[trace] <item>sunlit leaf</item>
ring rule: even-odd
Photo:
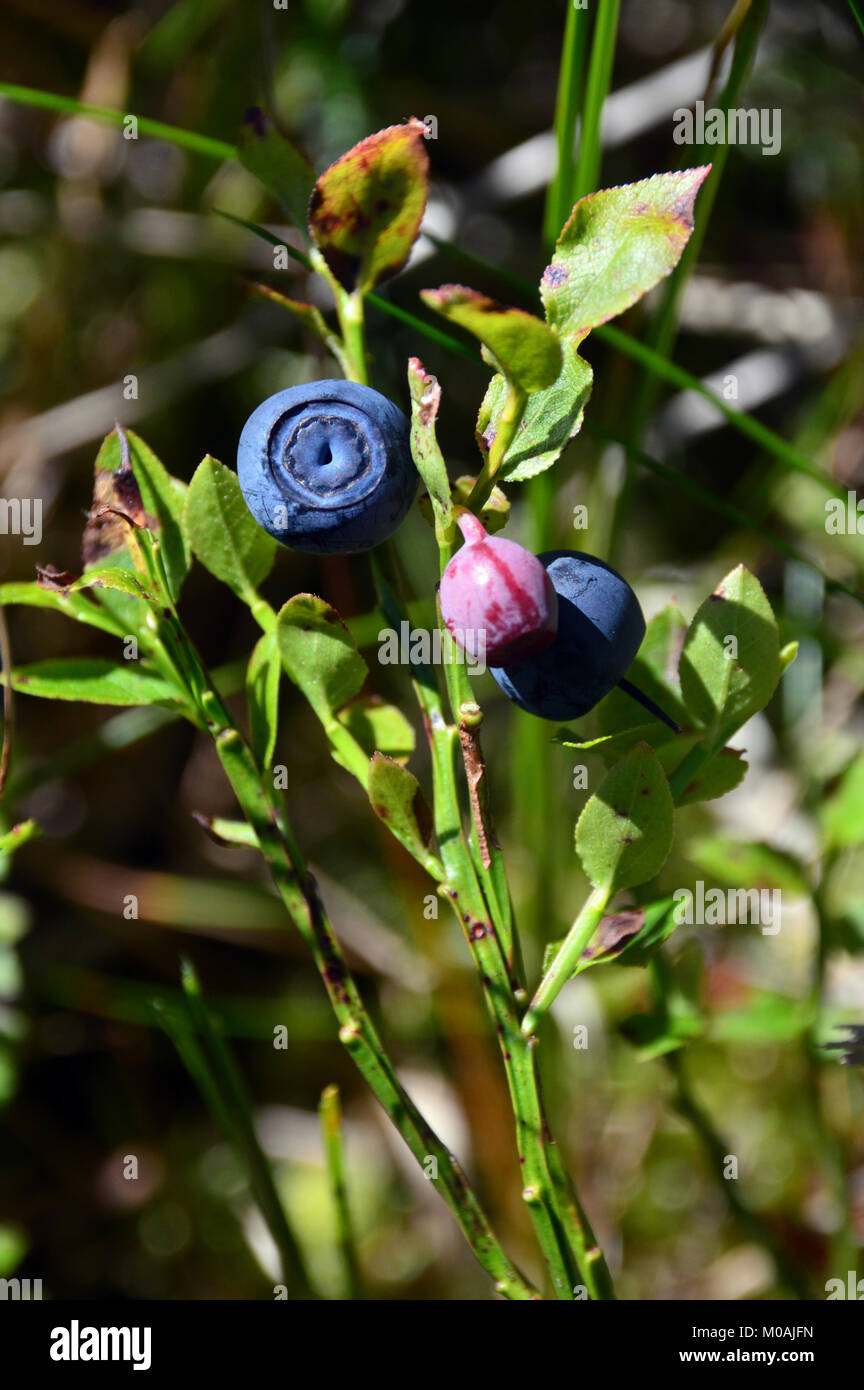
[[[383,279],[396,273],[405,264],[419,230],[428,194],[428,160],[423,122],[413,119],[402,125],[390,127],[371,135],[352,148],[325,171],[314,186],[309,205],[309,231],[334,276],[346,291],[367,291]]]

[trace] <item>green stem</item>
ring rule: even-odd
[[[571,977],[586,947],[589,943],[605,913],[612,891],[607,885],[593,889],[544,976],[522,1020],[522,1031],[524,1036],[531,1037],[535,1034],[538,1023],[554,1002],[564,985]]]
[[[348,295],[343,292],[337,300],[337,308],[346,358],[351,368],[350,379],[367,386],[369,378],[365,339],[364,305],[362,293],[356,292]]]
[[[523,1194],[559,1300],[573,1299],[575,1285],[585,1285],[592,1299],[611,1298],[611,1279],[593,1233],[567,1179],[544,1114],[532,1041],[520,1032],[510,963],[481,885],[463,829],[455,772],[460,729],[445,720],[438,689],[429,671],[417,671],[414,682],[423,712],[432,754],[435,828],[447,879],[442,890],[451,902],[473,957],[488,1009],[496,1027],[516,1124],[516,1140],[523,1177]]]
[[[527,394],[511,380],[508,384],[508,394],[499,420],[497,432],[485,459],[482,469],[466,502],[467,508],[478,514],[488,499],[494,485],[495,479],[522,419],[527,401]]]
[[[545,1120],[541,1112],[533,1059],[520,1034],[510,969],[498,931],[481,887],[463,828],[456,778],[456,758],[460,739],[458,727],[446,721],[435,676],[427,666],[412,665],[412,683],[423,715],[432,757],[434,825],[446,879],[439,890],[448,898],[460,924],[480,978],[486,1003],[496,1027],[516,1122],[517,1148],[523,1170],[523,1197],[526,1202],[559,1299],[571,1299],[574,1282],[579,1282],[578,1267],[567,1239],[545,1155]],[[376,558],[373,567],[380,604],[390,624],[399,624],[400,608],[396,593],[398,575],[392,574],[392,588],[383,568],[396,569],[391,554],[386,553]],[[440,556],[445,564],[450,552],[445,542]]]
[[[186,658],[183,671],[192,669],[192,685],[216,752],[245,817],[255,834],[262,854],[290,918],[306,944],[322,978],[339,1025],[339,1037],[377,1099],[425,1172],[431,1158],[437,1165],[435,1184],[456,1218],[478,1262],[494,1278],[497,1291],[516,1300],[536,1299],[538,1294],[509,1260],[493,1233],[459,1163],[427,1123],[401,1085],[346,964],[319,894],[283,813],[280,798],[255,763],[254,757],[217,693],[187,634],[182,633]]]
[[[349,1207],[345,1177],[345,1151],[339,1088],[335,1085],[329,1085],[323,1090],[319,1104],[319,1112],[326,1167],[334,1205],[338,1242],[344,1266],[349,1299],[362,1299],[362,1284],[353,1223]]]
[[[673,802],[677,803],[683,793],[694,778],[696,774],[713,755],[715,750],[700,742],[692,748],[669,779],[669,786]]]

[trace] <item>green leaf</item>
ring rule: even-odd
[[[714,835],[692,841],[686,845],[686,857],[699,869],[721,883],[734,887],[779,890],[793,897],[807,897],[810,891],[802,868],[794,857],[763,842],[736,840],[727,836]]]
[[[373,810],[411,854],[422,861],[427,856],[432,830],[432,818],[418,781],[405,767],[380,753],[376,753],[372,759],[369,772],[368,793]]]
[[[310,162],[287,138],[280,134],[260,109],[252,107],[246,114],[238,143],[237,156],[245,168],[261,181],[272,195],[283,205],[292,223],[305,234],[308,203],[315,183],[315,172]]]
[[[161,703],[175,705],[180,694],[163,679],[135,661],[116,662],[103,658],[72,657],[49,659],[17,668],[12,673],[12,687],[20,693],[50,699],[77,701],[114,706],[141,706]]]
[[[101,518],[94,514],[102,507],[108,506],[130,515],[136,499],[129,496],[129,484],[126,478],[123,438],[128,445],[128,455],[144,516],[137,520],[159,535],[164,563],[172,597],[177,598],[190,565],[190,550],[183,526],[183,508],[185,485],[169,475],[151,449],[130,429],[115,429],[104,439],[95,463],[93,510],[84,538],[85,569],[113,555],[120,557],[117,562],[128,568],[124,554],[129,533],[125,523],[109,516]]]
[[[673,805],[667,781],[656,754],[646,743],[640,743],[611,769],[597,791],[586,803],[576,827],[576,848],[586,874],[594,886],[613,892],[646,881],[658,873],[671,848],[673,835]]]
[[[358,694],[368,674],[368,668],[336,610],[315,595],[300,594],[288,601],[279,612],[277,623],[278,644],[283,666],[290,679],[297,685],[325,726],[340,709]]]
[[[845,770],[837,788],[823,804],[820,815],[821,823],[829,848],[841,850],[864,842],[864,750],[853,759]]]
[[[370,757],[376,752],[381,752],[399,762],[407,761],[414,749],[415,735],[413,727],[397,706],[383,702],[378,696],[358,696],[340,711],[338,718]]]
[[[365,293],[381,280],[396,273],[405,264],[418,233],[428,195],[428,160],[425,143],[425,125],[413,118],[403,125],[386,128],[364,139],[327,169],[314,185],[309,205],[309,231],[333,275],[345,291]]]
[[[529,397],[517,432],[506,453],[497,477],[497,481],[522,481],[542,472],[554,464],[570,440],[579,432],[592,385],[593,375],[590,365],[580,357],[576,347],[565,339],[561,344],[563,366],[555,382],[545,390],[533,392]],[[497,373],[489,384],[478,416],[477,437],[483,451],[487,452],[494,439],[508,394],[507,382],[503,375]]]
[[[709,1019],[707,1034],[712,1041],[738,1044],[765,1045],[792,1041],[809,1032],[816,1020],[817,1012],[810,1004],[781,995],[762,993],[744,1008],[718,1013]]]
[[[495,534],[504,528],[510,519],[510,501],[499,487],[494,485],[487,499],[476,514],[489,534]],[[466,505],[477,482],[477,477],[472,475],[460,475],[453,484],[452,495],[455,504]]]
[[[627,673],[628,678],[679,725],[690,723],[681,695],[678,665],[687,630],[687,624],[677,604],[670,604],[649,621],[638,653]],[[617,733],[632,726],[636,707],[631,697],[615,687],[597,706],[596,719],[598,729],[603,733]],[[653,737],[646,740],[654,745],[667,739]]]
[[[540,289],[549,324],[578,343],[596,326],[623,312],[676,266],[692,231],[694,199],[711,166],[656,175],[638,182],[589,194],[577,203],[558,240],[552,261],[543,274]]]
[[[215,842],[223,846],[241,848],[260,849],[260,842],[253,826],[245,821],[238,821],[220,817],[210,817],[195,813],[195,819]]]
[[[185,525],[194,554],[214,576],[229,586],[236,595],[249,605],[256,603],[258,587],[268,575],[275,559],[277,544],[256,522],[247,508],[236,474],[208,454],[198,466],[189,487],[185,509]]]
[[[670,738],[668,728],[657,720],[652,723],[622,729],[587,740],[577,742],[566,728],[558,731],[553,741],[561,746],[587,752],[595,752],[609,765],[640,742],[648,743],[655,751],[668,780],[700,740],[700,735],[683,734]],[[676,805],[682,806],[719,798],[739,785],[746,774],[748,765],[738,750],[724,748],[720,750],[696,771],[682,794],[676,798]]]
[[[681,807],[724,796],[742,782],[749,768],[740,751],[722,747],[694,773],[692,779],[676,798],[676,805]],[[685,758],[701,739],[698,735],[681,735],[670,741],[662,743],[656,750],[659,758],[669,781],[681,765]]]
[[[563,728],[557,731],[553,741],[561,746],[582,751],[591,751],[597,753],[610,763],[639,743],[644,742],[654,745],[658,737],[663,740],[668,734],[669,730],[655,721],[649,724],[643,724],[601,735],[591,739],[578,741],[569,729]]]
[[[557,335],[539,318],[521,310],[505,306],[478,292],[460,285],[448,284],[434,290],[421,290],[421,298],[427,306],[476,336],[491,355],[496,369],[526,393],[536,392],[552,386],[560,374],[562,366],[562,351]]]
[[[81,595],[46,589],[35,581],[0,583],[0,605],[5,606],[21,605],[55,611],[75,620],[119,636],[124,630],[110,613],[106,611],[101,603],[96,603]]]
[[[682,693],[689,712],[706,731],[706,747],[719,748],[744,723],[767,704],[773,694],[781,674],[778,632],[775,617],[758,580],[741,565],[730,573],[697,612],[688,631],[679,666]]]
[[[88,589],[105,589],[121,593],[139,599],[149,597],[147,589],[139,578],[130,571],[115,567],[107,567],[99,569],[89,569],[69,586],[68,592],[76,592]]]
[[[621,1024],[621,1032],[636,1049],[638,1061],[648,1061],[677,1050],[705,1033],[705,1022],[695,1010],[667,1020],[661,1016],[640,1014],[631,1016]]]
[[[282,667],[275,631],[264,633],[255,646],[250,657],[246,678],[246,688],[251,744],[258,766],[266,771],[272,763],[278,730],[279,694]]]
[[[0,855],[9,856],[13,854],[22,846],[31,840],[40,836],[42,832],[36,821],[31,818],[17,824],[4,834],[0,834]]]
[[[417,469],[427,489],[433,510],[436,537],[440,544],[449,539],[453,528],[451,489],[446,465],[439,448],[436,435],[436,422],[441,396],[441,388],[436,378],[427,372],[419,359],[413,356],[408,363],[408,376],[411,401],[411,451]]]

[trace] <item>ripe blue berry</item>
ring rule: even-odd
[[[281,544],[309,553],[350,553],[370,549],[390,535],[404,519],[416,493],[417,477],[410,453],[409,423],[401,410],[381,394],[365,386],[342,380],[322,380],[280,391],[263,402],[246,421],[238,446],[238,476],[246,503],[258,523]]]
[[[466,542],[448,563],[440,583],[441,617],[456,642],[473,656],[484,655],[488,662],[500,665],[519,660],[546,647],[553,640],[557,626],[558,602],[554,587],[539,559],[517,543],[500,537],[489,537],[481,522],[470,513],[462,513],[458,522]]]
[[[597,558],[574,551],[561,550],[542,553],[538,558],[558,594],[558,627],[554,640],[542,651],[516,663],[503,663],[490,672],[506,695],[525,711],[548,720],[565,721],[585,715],[620,681],[636,655],[645,632],[645,622],[634,592],[620,574]]]

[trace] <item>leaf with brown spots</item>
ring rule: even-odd
[[[428,849],[432,832],[432,816],[417,780],[410,771],[378,751],[372,759],[369,772],[368,793],[373,810],[411,854],[422,861]]]
[[[635,183],[607,189],[586,196],[577,203],[558,240],[552,261],[544,273],[540,288],[548,323],[577,344],[596,326],[623,312],[676,267],[692,231],[695,197],[711,166],[697,168],[655,175]]]
[[[334,163],[317,179],[309,203],[309,232],[334,276],[346,291],[365,293],[381,280],[396,273],[405,264],[418,233],[426,205],[429,176],[423,123],[413,117],[406,124],[387,128],[364,139]]]
[[[417,469],[427,489],[433,512],[436,536],[440,544],[448,539],[453,529],[451,489],[446,465],[437,442],[436,424],[441,395],[441,388],[436,378],[427,372],[419,358],[411,357],[408,366],[409,389],[411,400],[411,451]]]
[[[82,541],[82,558],[85,569],[109,557],[122,564],[131,528],[144,528],[160,535],[163,560],[172,597],[177,598],[192,558],[182,519],[185,484],[170,476],[158,458],[142,439],[133,432],[118,425],[103,441],[95,462],[93,502]]]

